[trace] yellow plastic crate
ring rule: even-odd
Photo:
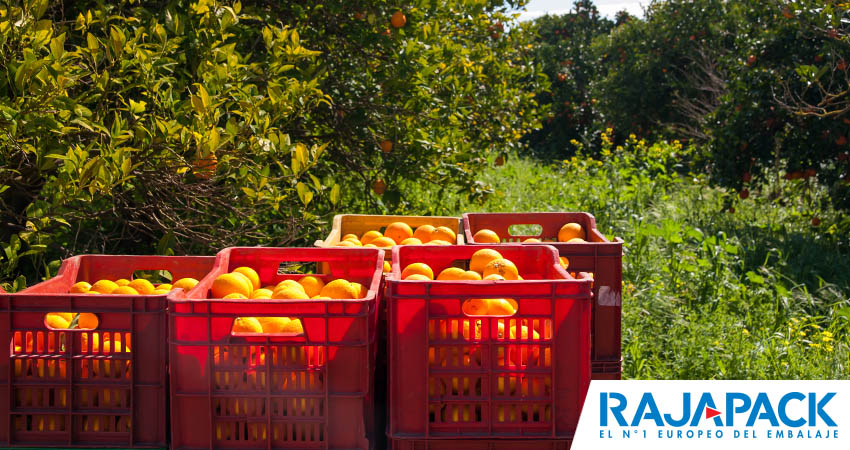
[[[457,244],[461,245],[465,243],[460,218],[456,217],[434,216],[374,215],[348,214],[342,214],[334,216],[333,227],[328,237],[324,240],[316,240],[315,247],[332,247],[338,244],[342,236],[351,233],[361,236],[366,232],[372,230],[380,231],[392,222],[405,222],[415,230],[418,226],[429,224],[435,227],[446,226],[457,233]],[[387,261],[391,256],[391,249],[385,249]]]

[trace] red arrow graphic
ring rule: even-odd
[[[706,406],[705,411],[705,419],[709,419],[713,418],[722,414],[721,412],[717,410],[710,407]]]

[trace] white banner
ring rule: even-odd
[[[713,450],[752,449],[768,448],[772,450],[809,448],[820,450],[833,449],[850,450],[850,381],[592,381],[584,404],[572,450],[637,449]]]

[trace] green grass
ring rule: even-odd
[[[604,162],[578,158],[553,165],[527,159],[515,159],[481,174],[481,181],[491,184],[495,191],[482,204],[466,204],[462,196],[428,191],[420,200],[443,206],[448,212],[475,211],[586,211],[595,215],[600,232],[625,239],[623,270],[623,330],[624,378],[653,379],[819,379],[848,378],[850,364],[850,254],[846,237],[847,217],[826,207],[825,194],[819,187],[800,181],[779,181],[749,188],[753,194],[747,201],[709,185],[705,177],[691,174],[679,160],[689,158],[688,151],[675,144],[648,145],[633,141],[625,148],[608,152]],[[811,225],[811,217],[816,215],[823,221],[817,228]]]

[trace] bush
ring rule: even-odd
[[[11,289],[55,272],[60,257],[87,252],[124,253],[212,253],[220,247],[237,244],[283,245],[307,242],[338,208],[396,210],[408,208],[405,179],[457,187],[473,196],[487,188],[474,183],[474,173],[486,163],[489,153],[516,146],[519,137],[538,121],[532,92],[545,81],[529,63],[526,34],[505,25],[510,21],[501,2],[451,1],[404,9],[406,24],[395,28],[389,19],[399,9],[384,1],[332,1],[306,7],[299,2],[254,2],[172,1],[138,4],[132,1],[59,4],[38,0],[0,6],[0,121],[0,202],[2,210],[0,281],[26,274]],[[378,178],[388,186],[384,194],[372,194],[371,187]]]

